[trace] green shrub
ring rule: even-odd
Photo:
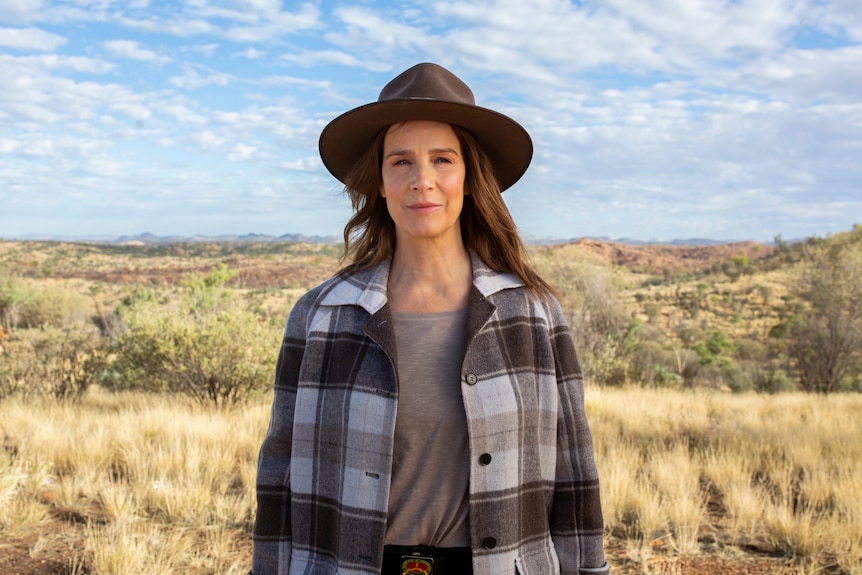
[[[701,364],[705,366],[716,365],[721,366],[726,365],[731,361],[726,355],[735,351],[734,344],[730,341],[724,333],[716,329],[709,329],[704,338],[696,342],[692,349],[698,354]]]
[[[59,327],[85,319],[90,314],[90,301],[84,296],[55,283],[41,284],[12,275],[8,275],[0,281],[0,325],[9,331],[47,326]]]
[[[132,310],[125,316],[126,330],[119,338],[116,346],[117,356],[110,382],[115,387],[159,392],[164,391],[186,394],[203,403],[222,405],[234,404],[268,388],[272,382],[280,332],[260,322],[256,315],[238,308],[224,309],[201,318],[179,313],[167,307],[150,304]]]
[[[654,376],[655,387],[674,388],[678,388],[682,387],[684,382],[682,376],[663,366],[660,365],[655,367]]]
[[[9,275],[3,269],[3,273],[0,277],[0,325],[7,331],[15,330],[22,323],[21,318],[24,307],[37,297],[37,293],[34,288],[15,275]]]
[[[783,370],[777,369],[765,369],[757,369],[754,382],[756,391],[766,393],[770,393],[789,392],[797,390],[797,385],[786,374]]]
[[[26,398],[41,397],[69,400],[79,399],[91,385],[98,381],[108,362],[108,341],[101,337],[96,327],[91,324],[77,324],[64,327],[45,326],[16,332],[8,343],[6,352],[0,355],[0,397],[19,395]]]

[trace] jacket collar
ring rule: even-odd
[[[331,284],[321,297],[320,304],[325,306],[358,305],[372,315],[381,309],[387,302],[387,283],[392,258],[388,258],[373,268],[353,273],[344,272],[335,276]],[[473,275],[473,285],[484,298],[501,291],[524,286],[523,282],[514,274],[497,272],[488,267],[475,253],[470,252]]]

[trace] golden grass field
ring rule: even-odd
[[[601,476],[609,559],[616,573],[829,573],[862,575],[862,396],[845,394],[828,396],[793,394],[765,395],[590,387],[587,391],[587,407]],[[17,572],[0,560],[0,573],[54,573],[108,575],[212,573],[246,574],[250,566],[250,530],[254,513],[255,456],[267,424],[269,407],[265,397],[233,409],[215,409],[167,396],[105,393],[93,388],[80,403],[6,401],[0,404],[0,557],[17,558]]]

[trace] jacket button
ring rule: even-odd
[[[484,549],[490,550],[495,548],[497,543],[495,538],[491,537],[488,537],[483,539],[482,544]]]
[[[476,375],[472,373],[468,373],[470,374],[467,374],[466,379],[467,384],[471,385],[475,385],[477,383],[478,379]]]
[[[479,461],[481,465],[488,465],[490,464],[492,460],[492,456],[488,453],[484,453],[479,457]]]

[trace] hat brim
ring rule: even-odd
[[[331,174],[343,183],[347,176],[381,130],[393,124],[413,120],[435,121],[458,125],[471,133],[488,156],[494,168],[502,192],[518,181],[525,172],[531,161],[533,152],[532,140],[524,128],[509,117],[489,109],[460,103],[426,99],[412,98],[380,101],[364,105],[349,111],[331,121],[322,131],[319,141],[319,149],[322,161]]]

